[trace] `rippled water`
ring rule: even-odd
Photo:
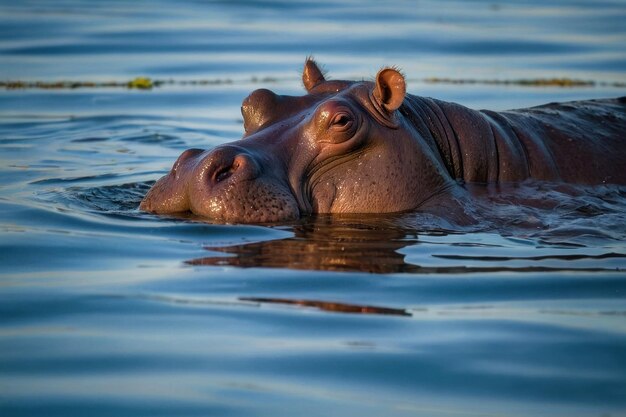
[[[409,92],[454,101],[476,108],[507,109],[563,100],[625,95],[626,51],[626,5],[623,1],[399,2],[199,2],[94,2],[0,1],[0,80],[125,82],[137,76],[176,81],[148,91],[109,88],[2,90],[0,100],[0,415],[181,416],[240,415],[445,416],[487,415],[626,416],[626,189],[613,186],[586,188],[531,182],[515,187],[477,188],[474,192],[485,215],[481,224],[461,226],[417,214],[308,218],[281,225],[213,225],[196,218],[158,217],[139,212],[136,206],[153,181],[167,171],[179,153],[188,147],[209,147],[241,137],[240,101],[252,90],[263,86],[284,94],[302,94],[298,73],[307,54],[314,54],[334,78],[369,78],[383,65],[398,65],[408,75]],[[434,84],[424,81],[431,77],[493,80],[562,77],[595,81],[596,86],[563,89],[479,84]],[[194,80],[211,81],[204,85],[184,84]]]

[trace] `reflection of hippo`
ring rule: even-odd
[[[317,216],[311,219],[294,224],[291,229],[295,236],[283,239],[255,242],[246,242],[238,245],[206,247],[209,251],[229,254],[234,256],[209,256],[186,261],[193,265],[230,265],[242,268],[253,267],[286,268],[292,270],[302,269],[307,270],[356,271],[377,273],[418,272],[433,272],[429,269],[405,263],[404,256],[398,250],[419,242],[414,228],[407,228],[392,222],[382,222],[378,216],[368,216],[357,221],[348,217],[335,219],[324,216]]]
[[[586,254],[563,251],[539,256],[530,256],[526,253],[503,252],[487,256],[482,252],[467,251],[468,241],[462,246],[450,235],[446,245],[440,245],[444,230],[420,230],[419,219],[414,223],[414,215],[384,215],[335,216],[319,215],[290,224],[290,229],[295,235],[284,239],[264,240],[225,246],[220,245],[204,247],[210,252],[207,256],[186,261],[187,264],[198,266],[234,266],[238,268],[281,268],[291,270],[310,270],[375,273],[380,274],[398,273],[451,274],[509,272],[564,272],[571,271],[582,272],[615,271],[607,264],[606,269],[592,264],[583,265],[573,264],[572,260],[626,259],[626,254],[618,253]],[[538,232],[531,235],[526,232],[524,239],[547,245],[555,244],[561,248],[569,246],[579,247],[585,238],[594,238],[594,230],[582,229],[583,239],[576,241],[575,234],[578,230],[557,228],[554,235]],[[564,231],[572,234],[572,241],[562,235]],[[411,254],[407,260],[406,253]]]
[[[467,196],[459,181],[483,183],[520,181],[529,178],[587,184],[626,183],[626,107],[624,98],[557,104],[507,112],[475,111],[456,104],[405,94],[405,78],[393,68],[380,70],[374,82],[326,81],[315,63],[308,59],[303,72],[303,81],[308,94],[300,97],[280,96],[264,89],[254,91],[242,104],[245,134],[243,139],[206,151],[191,149],[181,155],[170,172],[153,186],[141,204],[141,209],[158,213],[189,211],[218,221],[235,222],[267,222],[293,219],[308,213],[382,213],[417,209],[442,214],[454,211]]]

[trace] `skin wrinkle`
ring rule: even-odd
[[[561,177],[552,154],[543,142],[539,142],[524,134],[520,129],[517,123],[513,122],[504,115],[501,115],[509,121],[509,125],[523,147],[528,163],[528,172],[530,177],[540,179],[549,179]]]
[[[446,168],[450,176],[454,178],[454,172],[453,163],[451,155],[450,144],[446,133],[437,114],[429,107],[425,101],[419,103],[419,98],[413,97],[408,97],[407,100],[410,105],[403,106],[404,114],[409,117],[409,120],[413,126],[423,138],[431,137],[434,144],[434,150],[440,161]],[[433,117],[439,122],[439,126],[434,122]],[[426,126],[426,132],[419,127]],[[424,115],[424,111],[429,111],[429,115]]]
[[[445,164],[451,177],[454,175],[449,139],[447,133],[443,127],[442,122],[438,115],[427,105],[423,106],[430,114],[429,120],[433,127],[430,132],[434,139],[442,160]]]
[[[494,140],[494,144],[498,160],[498,172],[497,181],[523,180],[529,177],[528,161],[527,152],[520,140],[516,137],[507,120],[500,114],[486,110],[480,112],[490,125]]]
[[[397,129],[399,126],[395,119],[395,115],[392,114],[390,118],[377,102],[374,97],[373,91],[368,94],[369,98],[368,106],[366,106],[369,111],[370,115],[379,123],[383,126],[392,129]],[[370,110],[371,107],[374,111]]]
[[[290,147],[289,152],[285,152],[285,156],[291,155],[291,158],[278,157],[274,158],[281,164],[281,172],[287,173],[286,178],[286,187],[294,198],[300,214],[307,214],[312,212],[312,208],[310,202],[307,198],[305,187],[306,187],[306,177],[302,175],[298,177],[297,173],[301,171],[305,173],[306,169],[300,171],[299,167],[303,162],[297,158],[304,153],[301,149],[300,152],[295,151],[297,147],[292,144]],[[289,126],[280,130],[279,134],[283,135],[303,137],[305,136],[299,127],[300,123],[311,113],[309,109],[300,112],[299,120],[293,126]],[[302,143],[311,143],[306,140]],[[295,113],[294,117],[299,114]]]
[[[480,136],[485,138],[485,141],[480,141],[485,143],[488,148],[490,144],[494,153],[493,158],[490,154],[486,159],[486,163],[484,167],[484,177],[482,182],[497,182],[498,178],[499,162],[498,157],[498,153],[497,142],[493,130],[493,126],[487,118],[483,115],[479,113],[478,116],[482,118],[486,123],[489,129],[484,133],[484,136]],[[497,175],[493,176],[494,171]],[[481,182],[479,178],[479,182]]]
[[[515,139],[520,146],[524,156],[524,163],[526,170],[525,174],[529,177],[531,176],[530,163],[530,159],[527,147],[524,143],[520,138],[508,119],[507,120],[506,116],[500,114],[499,117],[503,119],[507,124],[513,134]]]
[[[355,159],[357,158],[367,150],[367,144],[360,149],[345,155],[339,155],[323,160],[319,162],[319,168],[314,167],[311,171],[310,180],[309,182],[310,186],[311,202],[316,200],[313,196],[313,190],[321,183],[322,177],[332,172],[336,168],[342,166],[346,160]],[[335,201],[331,201],[328,208],[330,211]],[[336,194],[336,185],[333,183],[335,189],[333,200]],[[332,176],[332,178],[336,178],[336,176]]]
[[[291,165],[295,163],[291,157],[288,165],[286,162],[283,167],[287,173],[287,187],[295,198],[299,210],[301,214],[308,214],[312,212],[312,207],[310,197],[308,193],[308,180],[305,174],[308,168],[308,163],[301,175],[297,175],[298,171],[299,170],[293,169]],[[296,155],[296,152],[292,151],[291,155]]]
[[[510,153],[511,149],[520,149],[521,145],[514,143],[504,130],[503,124],[496,119],[497,115],[496,113],[482,110],[481,113],[485,118],[489,124],[493,138],[497,161],[496,166],[497,172],[496,181],[511,181],[511,175],[518,174],[520,179],[524,179],[528,177],[528,169],[521,170],[522,167],[512,159]],[[528,161],[523,150],[521,155],[517,156],[523,156],[523,167],[527,167]],[[517,137],[513,140],[517,141]]]
[[[430,147],[433,155],[437,160],[446,170],[451,179],[453,170],[450,158],[450,152],[446,155],[442,154],[442,140],[437,140],[437,137],[445,139],[444,143],[449,147],[446,133],[440,133],[444,130],[443,126],[435,124],[431,117],[435,117],[439,121],[438,117],[426,103],[420,103],[421,97],[407,96],[403,105],[400,109],[402,115],[404,115],[409,125],[414,128],[419,135],[417,136],[424,138]],[[426,205],[437,197],[446,193],[452,189],[454,183],[450,182],[437,187],[434,192],[425,195],[425,197],[417,201],[412,209],[417,209]],[[425,109],[432,111],[428,116],[424,115]]]
[[[500,160],[498,148],[498,142],[496,139],[496,134],[494,130],[494,125],[491,123],[489,123],[490,129],[495,151],[496,162],[495,166],[496,170],[495,180],[491,178],[492,177],[488,175],[488,177],[491,182],[496,181],[494,182],[499,182],[500,180]]]
[[[492,176],[497,171],[495,141],[488,120],[478,111],[472,110],[455,103],[450,103],[433,100],[436,105],[442,109],[442,113],[450,125],[458,146],[459,156],[459,164],[463,170],[461,177],[465,182],[488,182],[493,180]]]
[[[433,111],[439,121],[443,133],[440,133],[441,137],[445,138],[447,147],[449,152],[446,157],[450,164],[451,177],[456,180],[462,177],[463,168],[462,165],[462,159],[460,159],[460,152],[458,140],[455,131],[440,107],[435,100],[427,98],[420,98],[424,103],[424,105]]]
[[[464,173],[463,160],[461,156],[461,149],[459,141],[458,134],[446,114],[441,107],[435,100],[431,100],[433,106],[439,109],[439,113],[442,115],[445,120],[447,126],[449,126],[451,130],[453,135],[454,142],[450,141],[448,135],[446,135],[449,144],[449,148],[453,151],[451,160],[453,164],[454,174],[454,179],[461,179],[465,180],[463,173]]]

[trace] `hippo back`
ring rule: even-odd
[[[541,140],[552,157],[561,180],[578,183],[609,183],[626,184],[626,96],[615,99],[591,100],[562,103],[552,103],[527,109],[499,113],[509,121],[511,128],[523,143]]]

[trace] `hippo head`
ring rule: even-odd
[[[381,69],[374,82],[327,81],[313,60],[307,59],[302,77],[307,94],[303,96],[282,96],[265,89],[255,90],[243,101],[242,110],[245,132],[242,139],[209,150],[191,149],[182,153],[169,173],[155,183],[140,205],[141,210],[158,213],[191,212],[214,221],[256,223],[291,220],[310,213],[379,213],[403,211],[416,208],[445,186],[445,169],[438,160],[432,144],[421,143],[414,126],[406,121],[400,110],[405,98],[405,80],[400,72],[392,68]]]

